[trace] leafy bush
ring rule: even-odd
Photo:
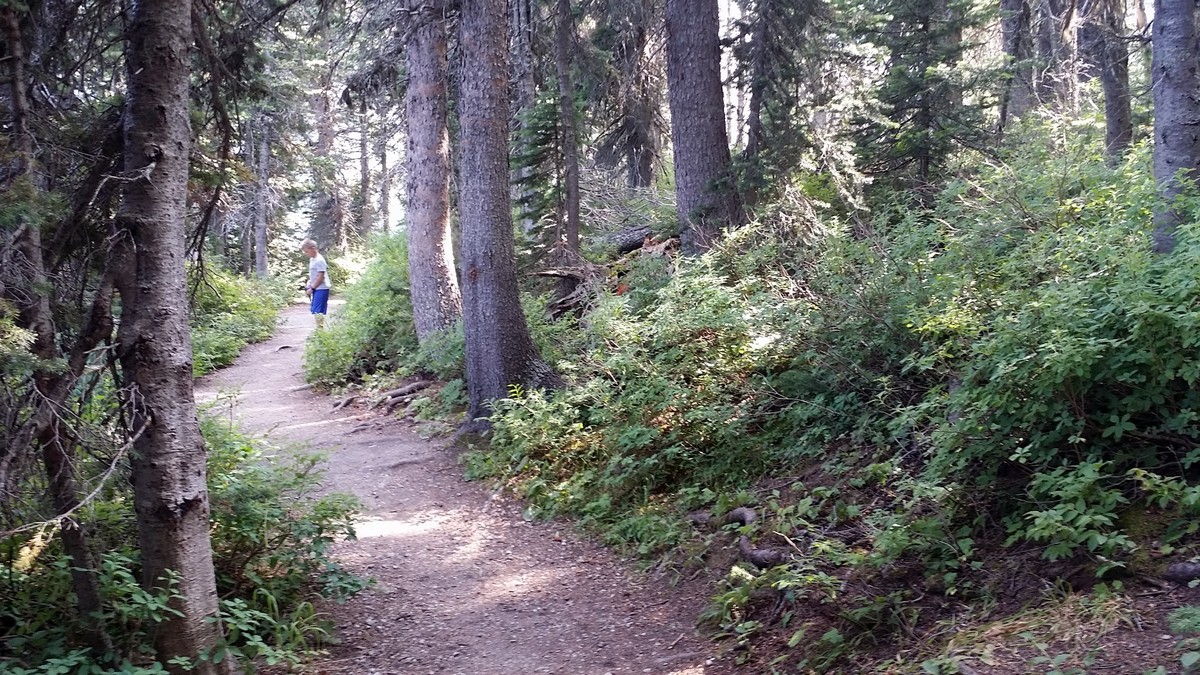
[[[312,601],[320,597],[339,601],[363,589],[368,581],[351,575],[330,558],[328,548],[336,539],[353,537],[352,520],[359,506],[347,495],[316,496],[320,478],[314,457],[267,457],[263,445],[241,434],[227,422],[206,416],[201,422],[209,448],[208,476],[213,525],[212,541],[227,642],[223,653],[241,657],[250,669],[257,662],[295,664],[329,640],[329,623],[318,615]],[[83,625],[75,612],[70,562],[51,532],[14,536],[0,543],[11,559],[0,605],[0,672],[33,675],[85,672],[146,674],[167,672],[161,664],[153,663],[148,631],[175,611],[169,604],[174,589],[146,593],[138,583],[139,567],[131,500],[123,490],[91,503],[82,518],[94,543],[107,551],[98,557],[104,609],[99,622],[114,643],[111,653],[97,654],[79,643]]]
[[[809,517],[857,521],[869,534],[870,554],[846,562],[877,565],[914,556],[957,589],[978,537],[1003,538],[988,526],[999,512],[1011,543],[1033,542],[1051,559],[1087,553],[1104,569],[1120,564],[1136,543],[1122,526],[1123,513],[1152,505],[1187,521],[1200,499],[1185,479],[1200,457],[1199,326],[1200,202],[1189,198],[1176,252],[1166,257],[1150,254],[1148,232],[1155,195],[1146,148],[1137,148],[1121,166],[1109,167],[1094,138],[1045,128],[1006,163],[983,160],[971,177],[949,186],[928,211],[881,205],[870,237],[851,237],[835,223],[821,222],[798,200],[775,207],[770,219],[743,228],[700,261],[681,261],[677,275],[620,296],[600,297],[582,321],[584,353],[562,359],[578,386],[549,394],[520,392],[496,405],[492,446],[469,457],[471,475],[502,477],[529,499],[534,513],[572,513],[643,552],[662,551],[677,540],[645,517],[670,518],[751,487],[766,476],[791,475],[815,464],[847,491]],[[885,499],[867,469],[889,466]],[[1197,528],[1175,527],[1176,540]]]
[[[520,475],[520,489],[538,513],[581,513],[590,521],[632,533],[640,549],[655,549],[673,542],[658,526],[655,495],[672,493],[694,483],[717,488],[743,485],[766,469],[769,454],[755,451],[762,446],[758,403],[753,400],[761,381],[753,375],[779,364],[769,304],[755,304],[751,285],[727,285],[711,268],[701,265],[683,271],[641,314],[635,312],[629,297],[602,297],[587,319],[584,338],[590,350],[579,360],[563,359],[559,366],[568,373],[604,373],[604,377],[580,378],[580,386],[552,394],[532,392],[496,403],[491,453],[477,455],[470,461],[474,475]]]
[[[305,377],[310,382],[328,387],[359,380],[378,370],[398,370],[401,363],[418,351],[412,315],[408,276],[406,236],[400,234],[374,238],[371,248],[373,256],[359,280],[345,291],[346,303],[340,312],[328,321],[324,330],[313,332],[305,353]]]
[[[230,364],[246,345],[267,339],[274,331],[279,310],[285,305],[292,293],[283,280],[265,280],[247,279],[219,269],[206,269],[203,278],[193,280],[196,291],[193,295],[191,324],[194,366],[194,375],[199,376]]]
[[[312,583],[321,588],[323,597],[341,599],[362,590],[361,580],[350,575],[328,557],[328,547],[336,540],[354,537],[353,520],[359,506],[353,496],[337,493],[318,497],[322,473],[315,468],[323,458],[318,455],[288,455],[275,449],[268,458],[263,443],[239,433],[229,422],[206,416],[201,424],[209,447],[210,501],[214,529],[213,546],[219,583],[225,590],[241,597],[251,597],[251,607],[264,600],[287,608],[295,605]]]
[[[99,655],[77,644],[74,638],[80,634],[78,620],[72,611],[73,599],[69,558],[56,551],[31,565],[10,567],[7,601],[0,606],[0,627],[6,629],[0,635],[0,671],[25,675],[88,672],[108,673],[115,672],[142,674],[167,672],[161,667],[133,667],[130,662],[145,663],[150,653],[150,628],[176,611],[168,605],[175,592],[172,587],[148,593],[138,584],[136,555],[128,549],[106,553],[99,563],[100,581],[105,603],[101,624],[114,642],[112,654]]]

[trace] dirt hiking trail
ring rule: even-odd
[[[248,348],[233,366],[197,381],[197,401],[207,402],[224,392],[235,396],[232,412],[246,431],[270,436],[274,441],[299,443],[328,454],[327,489],[354,493],[365,505],[357,541],[338,544],[337,557],[353,572],[376,579],[375,585],[346,604],[329,606],[341,642],[311,668],[318,673],[496,675],[536,673],[595,675],[626,673],[706,675],[737,672],[713,657],[711,643],[696,633],[694,619],[706,603],[702,595],[683,593],[663,580],[646,577],[602,547],[586,542],[561,523],[524,522],[517,502],[493,493],[486,485],[464,482],[461,468],[444,442],[421,440],[409,425],[388,415],[350,407],[332,413],[334,399],[303,388],[302,354],[313,321],[303,306],[285,310],[274,339]]]

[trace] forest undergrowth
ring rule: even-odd
[[[73,422],[93,439],[92,447],[110,447],[110,453],[90,452],[76,458],[78,474],[93,477],[88,498],[65,526],[83,527],[94,546],[102,609],[90,617],[79,616],[72,579],[73,566],[63,547],[59,519],[50,520],[38,494],[45,494],[44,478],[31,472],[19,483],[26,492],[9,501],[5,522],[32,523],[0,536],[5,571],[0,581],[0,672],[11,675],[100,674],[148,675],[167,672],[170,665],[154,661],[150,633],[173,612],[174,583],[168,581],[164,590],[149,592],[141,584],[138,541],[127,457],[116,429],[119,402],[108,369],[95,367],[81,387],[87,392]],[[327,552],[335,540],[354,536],[353,521],[360,505],[348,494],[319,495],[321,456],[278,446],[240,432],[220,410],[220,400],[200,415],[206,445],[213,555],[225,641],[217,650],[196,657],[216,661],[233,658],[250,670],[262,665],[298,665],[318,653],[331,638],[329,621],[313,605],[318,598],[340,601],[364,589],[369,581],[346,572]],[[230,364],[246,344],[270,337],[279,311],[291,294],[282,281],[251,281],[211,269],[196,279],[191,313],[196,375]],[[88,635],[102,635],[101,644],[88,644]]]
[[[1150,253],[1148,234],[1155,195],[1147,147],[1110,166],[1086,125],[1066,128],[1030,125],[1019,154],[1004,158],[969,157],[973,167],[923,208],[881,189],[867,227],[856,226],[796,186],[701,258],[626,257],[580,314],[549,322],[534,299],[525,306],[543,353],[570,384],[557,392],[514,390],[494,404],[492,436],[465,454],[467,476],[499,482],[525,499],[529,518],[568,516],[616,547],[682,579],[707,568],[723,575],[706,620],[746,664],[822,672],[956,672],[966,653],[947,626],[975,625],[1047,602],[1065,602],[1064,589],[1097,587],[1085,604],[1102,615],[1120,602],[1122,582],[1197,556],[1199,361],[1200,202],[1186,196],[1178,248],[1167,257]],[[458,378],[461,343],[419,354],[404,311],[403,247],[392,242],[351,297],[346,316],[318,339],[308,361],[309,377],[328,385],[399,371]],[[1196,660],[1186,641],[1178,646],[1185,668]]]

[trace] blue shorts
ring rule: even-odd
[[[329,289],[313,289],[309,311],[313,314],[327,314],[327,310],[329,294]]]

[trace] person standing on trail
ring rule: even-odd
[[[322,328],[327,311],[330,287],[327,264],[324,258],[319,252],[316,242],[311,239],[307,239],[302,242],[301,247],[302,252],[310,258],[309,269],[309,277],[305,292],[310,299],[310,311],[313,316],[318,328]]]

